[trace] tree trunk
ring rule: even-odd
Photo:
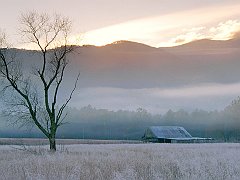
[[[54,135],[53,137],[51,137],[49,138],[50,150],[51,151],[55,152],[56,150],[56,140]]]
[[[50,147],[50,151],[55,152],[56,150],[56,138],[55,140],[56,135],[57,127],[55,123],[55,119],[54,115],[50,114],[50,120],[51,124],[50,131],[49,139]]]

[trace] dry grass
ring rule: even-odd
[[[78,144],[138,144],[142,143],[142,141],[132,140],[101,140],[83,139],[57,139],[57,144],[67,145]],[[49,144],[49,143],[48,139],[38,138],[0,138],[0,145],[39,145],[45,145]]]
[[[196,180],[199,179],[218,179],[222,180],[229,179],[239,179],[240,175],[240,144],[118,144],[92,145],[82,144],[77,145],[68,145],[59,147],[60,151],[54,154],[49,153],[44,146],[29,147],[27,151],[16,150],[10,146],[0,146],[0,179],[16,180],[20,179],[39,180],[51,179],[52,180],[64,180],[68,179],[73,180],[77,179],[88,180],[94,180],[99,179],[105,180],[112,179],[116,180],[125,179],[149,180],[154,179],[185,179],[183,180],[192,179]]]

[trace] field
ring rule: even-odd
[[[117,180],[128,179],[144,180],[165,179],[163,180],[181,179],[185,180],[190,179],[197,180],[218,179],[222,180],[229,179],[239,179],[240,175],[240,144],[224,144],[86,144],[64,145],[58,146],[58,152],[53,154],[47,151],[48,146],[41,145],[35,146],[26,146],[0,145],[0,179],[15,180],[64,180],[68,179],[73,180],[77,179],[86,180]]]

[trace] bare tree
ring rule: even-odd
[[[41,59],[41,62],[39,66],[35,65],[30,74],[23,70],[22,64],[24,60],[19,60],[17,55],[13,56],[13,52],[11,50],[6,44],[6,39],[4,33],[0,33],[0,72],[1,76],[4,81],[4,87],[3,89],[5,93],[12,93],[8,97],[10,106],[9,115],[17,115],[19,120],[24,120],[20,123],[32,122],[49,140],[50,150],[56,151],[56,143],[55,138],[58,127],[62,125],[67,113],[63,113],[71,99],[76,87],[79,76],[79,73],[77,77],[72,90],[68,98],[61,105],[58,101],[58,94],[62,84],[66,68],[68,64],[67,55],[73,51],[73,46],[68,46],[68,37],[71,27],[71,23],[68,18],[63,17],[59,15],[50,16],[47,14],[40,14],[36,12],[27,12],[29,13],[22,14],[20,20],[21,25],[20,30],[22,37],[34,48],[38,48]]]

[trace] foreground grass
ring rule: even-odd
[[[80,145],[68,145],[59,147],[60,150],[54,154],[49,153],[46,146],[36,147],[31,147],[24,151],[18,150],[10,146],[0,146],[0,179],[20,179],[43,180],[47,179],[52,180],[73,180],[77,179],[88,180],[94,180],[98,179],[106,180],[114,179],[118,180],[123,179],[142,179],[146,180],[157,179],[185,179],[205,179],[203,180],[212,179],[239,179],[240,175],[240,144],[130,144],[122,144],[118,145],[114,144],[96,145],[78,144]]]

